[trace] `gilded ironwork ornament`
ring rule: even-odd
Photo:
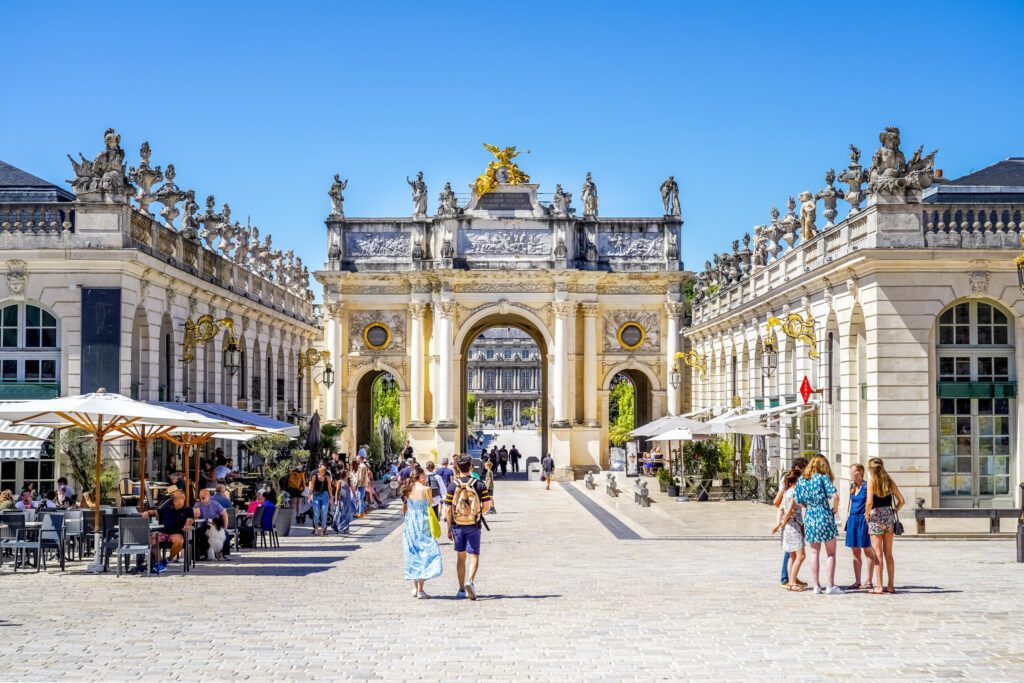
[[[808,311],[806,319],[798,313],[790,313],[782,320],[774,316],[769,316],[767,323],[768,337],[774,338],[774,328],[779,326],[790,339],[803,341],[809,346],[808,354],[810,358],[818,358],[818,353],[816,348],[815,333],[815,321],[813,315]]]
[[[483,142],[483,146],[495,156],[496,160],[489,163],[484,173],[480,175],[474,184],[474,190],[478,196],[482,196],[494,190],[499,183],[504,184],[517,185],[529,182],[530,177],[521,170],[512,160],[522,153],[515,146],[502,148]]]
[[[701,380],[706,379],[707,367],[706,357],[692,348],[688,353],[677,352],[675,356],[675,360],[682,359],[685,365],[692,368],[696,368],[700,374]]]
[[[304,376],[304,370],[307,368],[313,368],[322,361],[329,366],[330,364],[330,351],[320,351],[314,348],[310,348],[304,352],[300,352],[298,356],[298,374],[300,378]]]
[[[190,318],[185,321],[184,350],[182,362],[186,364],[194,361],[194,351],[196,347],[213,339],[217,335],[220,325],[229,331],[229,335],[233,338],[233,319],[227,317],[216,320],[212,315],[206,314],[201,316],[194,322]]]

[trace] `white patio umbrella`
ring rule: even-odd
[[[144,403],[118,394],[108,393],[102,388],[95,393],[51,399],[0,403],[0,418],[10,420],[13,425],[45,426],[55,428],[79,427],[93,434],[96,440],[95,506],[96,560],[89,570],[98,571],[102,568],[102,528],[100,506],[101,495],[100,482],[102,471],[102,448],[104,441],[117,435],[132,439],[144,433],[151,439],[175,428],[187,427],[211,430],[227,429],[227,422],[211,419],[195,413],[186,413]]]

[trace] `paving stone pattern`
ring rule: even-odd
[[[516,680],[599,681],[705,679],[725,680],[934,679],[1020,680],[1024,675],[1024,565],[1015,564],[1012,541],[914,541],[897,543],[898,583],[903,593],[894,596],[790,594],[776,587],[780,556],[776,542],[753,540],[620,539],[562,486],[545,492],[541,483],[499,480],[495,489],[500,513],[489,517],[476,602],[455,600],[454,554],[445,543],[445,576],[427,585],[435,600],[415,601],[402,577],[402,545],[397,506],[370,514],[349,537],[313,538],[301,529],[277,550],[250,551],[228,563],[204,564],[187,577],[174,570],[156,579],[86,575],[77,563],[66,573],[12,574],[7,566],[0,572],[0,678],[7,680],[440,680],[449,681]],[[840,550],[840,583],[852,580],[848,553]]]

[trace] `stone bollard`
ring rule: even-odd
[[[606,493],[610,496],[617,497],[619,492],[614,474],[608,473],[606,476]]]
[[[596,484],[594,480],[593,472],[588,471],[586,474],[584,479],[585,485],[589,490],[593,490],[596,488]]]
[[[650,500],[649,496],[648,485],[646,481],[638,481],[635,491],[634,503],[635,502],[642,507],[650,507]]]

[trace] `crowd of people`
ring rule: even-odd
[[[807,589],[809,585],[798,578],[805,559],[809,559],[812,582],[809,586],[814,593],[839,594],[845,590],[835,585],[836,549],[839,532],[836,518],[839,512],[839,495],[828,460],[819,453],[809,461],[800,457],[782,478],[775,504],[778,509],[773,534],[781,531],[783,558],[781,586],[795,593]],[[847,519],[845,525],[845,544],[852,550],[855,582],[846,590],[866,590],[874,594],[895,593],[895,567],[893,557],[893,537],[903,532],[897,515],[906,502],[899,488],[889,475],[881,458],[872,458],[868,465],[869,479],[865,480],[865,467],[860,464],[852,464]],[[820,579],[820,553],[823,548],[825,552],[826,585],[822,586]],[[865,561],[867,565],[866,578],[863,572]]]

